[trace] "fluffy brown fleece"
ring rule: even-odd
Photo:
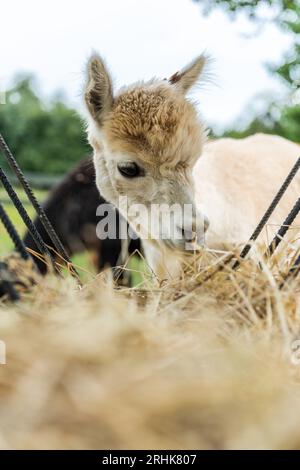
[[[178,165],[184,167],[188,161],[195,161],[201,153],[202,146],[205,139],[204,129],[198,120],[194,107],[180,94],[175,94],[173,89],[166,82],[153,80],[149,83],[140,83],[125,90],[116,97],[109,118],[104,121],[104,131],[112,151],[127,155],[138,155],[140,160],[153,166],[160,173],[166,166],[178,169]]]
[[[0,447],[17,449],[64,448],[72,449],[119,448],[198,448],[202,449],[239,448],[299,448],[300,366],[291,363],[292,341],[300,337],[299,320],[300,307],[299,280],[279,291],[274,269],[266,268],[263,273],[250,263],[245,263],[237,274],[226,268],[206,282],[201,282],[208,274],[201,258],[191,267],[188,278],[161,286],[114,291],[109,279],[99,276],[80,290],[72,279],[62,281],[50,276],[44,280],[17,305],[0,305],[0,339],[7,344],[7,365],[0,365]]]

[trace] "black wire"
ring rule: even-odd
[[[23,242],[13,224],[1,203],[0,204],[0,219],[8,234],[13,242],[16,249],[22,258],[22,259],[27,260],[30,258],[25,246]]]
[[[285,284],[289,278],[294,278],[299,274],[300,270],[300,255],[299,255],[293,265],[288,272],[283,282],[280,287],[282,288]]]
[[[269,245],[264,255],[265,257],[270,256],[268,257],[272,256],[275,251],[280,243],[292,224],[299,213],[300,211],[300,197],[295,204],[291,211],[281,226],[277,233],[274,237],[272,241]]]
[[[283,276],[283,279],[279,286],[279,289],[282,289],[291,278],[293,279],[296,278],[300,271],[300,256],[299,254],[296,260],[293,264],[291,268],[290,268],[285,276]]]
[[[3,185],[9,196],[24,222],[41,253],[48,256],[51,260],[53,259],[47,247],[29,216],[24,206],[6,176],[1,167],[0,168],[0,179]]]
[[[242,250],[238,258],[233,265],[232,269],[236,269],[240,266],[241,260],[245,258],[251,249],[255,240],[256,240],[271,216],[291,182],[295,176],[300,167],[300,157],[299,157],[276,195],[265,213],[254,231],[251,236],[249,240]]]
[[[28,182],[20,168],[17,162],[5,141],[2,135],[0,133],[0,147],[2,151],[21,184],[34,208],[51,240],[53,243],[56,250],[61,257],[66,263],[71,265],[71,261],[64,247],[56,233],[46,214],[44,210],[37,200]],[[72,265],[71,274],[78,279],[79,276],[75,268]]]

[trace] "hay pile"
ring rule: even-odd
[[[53,448],[83,449],[106,448],[195,448],[208,449],[231,448],[300,448],[299,412],[300,408],[300,365],[296,364],[293,341],[300,338],[300,279],[281,291],[276,286],[274,271],[261,272],[249,262],[237,273],[223,271],[201,285],[195,274],[184,280],[163,285],[158,288],[113,290],[111,282],[102,276],[90,282],[80,292],[71,278],[64,282],[54,277],[46,278],[25,297],[23,302],[15,305],[0,305],[0,339],[7,344],[7,365],[0,365],[0,445],[1,449],[14,448],[44,449]]]

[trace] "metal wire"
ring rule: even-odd
[[[238,258],[233,265],[231,269],[235,270],[239,267],[241,262],[247,255],[253,246],[253,242],[257,239],[272,214],[292,181],[298,171],[300,167],[300,156],[298,159],[285,180],[265,213],[254,231],[251,236],[249,240],[242,250]]]
[[[8,234],[13,242],[16,249],[20,255],[24,260],[28,260],[30,257],[23,242],[14,226],[4,208],[0,202],[0,219]]]
[[[2,135],[0,133],[0,148],[5,156],[10,165],[17,177],[22,186],[41,221],[45,229],[54,245],[55,248],[62,259],[69,265],[71,265],[71,261],[64,247],[56,233],[46,214],[44,210],[37,200],[26,178],[20,168],[17,162],[5,141]],[[71,274],[74,275],[78,280],[79,276],[76,270],[72,265]]]
[[[48,256],[52,259],[51,255],[47,247],[29,216],[25,208],[2,169],[0,166],[0,179],[4,187],[13,203],[20,215],[23,221],[28,229],[36,244],[39,249],[44,255]]]
[[[300,272],[300,255],[299,255],[295,262],[293,266],[290,270],[286,278],[286,280],[290,277],[296,277]]]
[[[264,255],[265,257],[272,256],[275,251],[280,243],[292,224],[299,213],[300,211],[300,197],[295,204],[291,211],[283,223],[270,244],[269,245]]]
[[[283,282],[280,287],[282,288],[290,278],[294,278],[299,274],[300,270],[300,255],[299,255],[293,265],[288,272]]]

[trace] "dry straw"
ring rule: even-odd
[[[217,266],[220,256],[209,252],[191,260],[182,279],[150,287],[148,282],[139,289],[114,290],[110,277],[101,274],[80,290],[72,278],[63,282],[54,275],[44,279],[23,297],[23,303],[0,306],[0,339],[6,343],[7,364],[0,366],[0,448],[204,448],[300,448],[300,437],[298,411],[300,404],[300,367],[297,360],[297,341],[300,337],[300,314],[299,279],[293,279],[280,290],[278,284],[288,267],[278,259],[268,266],[263,259],[262,271],[252,261],[244,261],[242,269],[235,271],[227,267],[202,283],[211,266]]]

